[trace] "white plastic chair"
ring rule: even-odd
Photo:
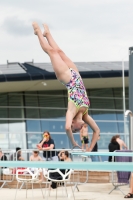
[[[15,200],[16,200],[17,193],[18,189],[19,183],[26,184],[26,199],[27,197],[27,184],[30,183],[32,184],[32,200],[33,198],[33,183],[38,183],[40,184],[40,188],[42,193],[43,199],[44,197],[41,185],[41,183],[39,183],[39,171],[40,170],[36,169],[36,172],[32,173],[30,169],[28,168],[26,169],[18,169],[16,172],[16,179],[18,183],[17,184],[16,192],[15,196]],[[19,173],[23,173],[24,174],[19,174]],[[22,178],[22,176],[23,176],[25,177]],[[28,177],[30,176],[31,178]],[[21,177],[19,177],[20,175]]]
[[[67,188],[66,185],[69,180],[70,182],[70,178],[73,171],[72,169],[66,170],[65,169],[65,174],[64,174],[59,170],[61,169],[56,168],[58,169],[52,170],[48,170],[48,171],[47,175],[44,175],[45,177],[48,181],[57,183],[57,186],[60,184],[60,186],[64,186],[65,188],[65,190],[68,198]],[[55,173],[55,172],[59,173],[61,177],[61,180],[54,179],[50,178],[50,174]],[[71,188],[74,200],[75,200],[74,192],[72,188],[72,185]],[[50,195],[50,190],[51,192],[50,187],[50,183],[49,186],[49,197]],[[56,200],[57,198],[57,188],[56,189]]]

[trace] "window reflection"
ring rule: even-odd
[[[7,149],[8,149],[8,133],[2,133],[2,132],[1,130],[0,137],[0,148]]]
[[[27,132],[41,132],[40,120],[27,120],[26,122]]]
[[[112,133],[118,133],[118,129],[117,122],[106,122],[102,121],[104,122],[96,122],[100,129],[101,134],[102,133],[107,133],[105,134]]]
[[[10,149],[14,149],[18,146],[19,147],[24,148],[23,137],[22,131],[20,135],[20,132],[16,132],[18,133],[9,133],[9,147]]]
[[[108,111],[93,111],[92,109],[91,114],[92,112],[92,118],[93,116],[94,120],[116,120],[116,112],[112,111],[114,112]]]
[[[31,134],[27,134],[27,148],[32,149],[36,149],[36,145],[40,142],[42,138],[42,134],[32,133]]]
[[[120,120],[124,121],[124,115],[123,111],[118,111],[116,112],[117,118],[117,120]]]
[[[26,118],[33,119],[39,119],[40,118],[39,115],[39,109],[35,108],[26,108]]]
[[[23,121],[13,120],[9,120],[9,133],[16,133],[20,134],[21,133],[25,133],[25,122]]]
[[[75,135],[74,133],[74,138],[77,143],[81,146],[80,133],[76,133]]]
[[[53,140],[54,138],[55,146],[55,147],[59,149],[65,148],[67,148],[65,149],[70,148],[68,138],[66,134],[52,134],[51,132],[52,138]]]
[[[0,131],[3,132],[8,133],[8,121],[6,120],[0,120]]]
[[[59,121],[53,120],[47,121],[49,120],[44,121],[46,120],[41,120],[41,125],[42,131],[47,130],[49,130],[51,132],[64,132],[65,130],[65,121]]]

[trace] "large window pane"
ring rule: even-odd
[[[39,106],[42,107],[54,107],[59,108],[57,107],[61,108],[64,108],[65,106],[64,98],[63,93],[62,91],[58,92],[60,91],[56,92],[58,91],[51,91],[51,95],[46,95],[48,94],[42,95],[39,94]]]
[[[36,149],[36,145],[40,142],[42,138],[42,134],[32,133],[31,134],[27,134],[27,148],[32,149]]]
[[[42,132],[46,130],[49,130],[51,132],[65,132],[65,121],[61,121],[51,120],[44,120],[46,121],[42,120],[41,121],[41,126]]]
[[[124,116],[125,118],[123,111],[117,111],[116,114],[118,122],[119,120],[124,121]]]
[[[47,108],[45,109],[40,109],[40,115],[42,119],[53,118],[60,118],[64,117],[65,119],[66,109],[57,109],[59,108],[55,109]]]
[[[30,108],[26,108],[26,118],[34,118],[32,119],[36,118],[34,119],[40,118],[39,114],[38,101],[38,97],[36,92],[35,92],[31,94],[27,94],[26,92],[25,99],[25,106]]]
[[[102,97],[104,98],[93,98],[91,97],[90,102],[91,104],[90,108],[93,109],[115,109],[114,100],[115,99],[110,98],[112,99],[106,98]]]
[[[24,117],[23,114],[23,109],[21,108],[9,108],[8,112],[9,110],[9,115],[8,113],[9,117],[10,118],[23,118]]]
[[[8,143],[9,142],[8,133],[2,133],[2,132],[1,130],[0,137],[0,148],[4,149],[8,149],[9,148]]]
[[[107,134],[101,134],[100,136],[100,140],[98,142],[98,149],[108,149],[108,146],[110,142],[113,135]]]
[[[33,95],[27,95],[29,94],[25,95],[25,106],[28,107],[38,107],[38,98],[37,93]]]
[[[123,92],[122,88],[114,88],[113,91],[114,91],[115,103],[116,109],[123,109]],[[129,99],[127,98],[129,98],[128,94],[129,96],[128,92],[128,88],[125,88],[125,103],[126,109],[129,109]]]
[[[69,145],[69,143],[68,138],[66,134],[50,134],[52,135],[52,139],[54,139],[56,149],[66,148],[70,148]]]
[[[26,108],[26,118],[33,119],[39,119],[40,118],[39,113],[39,109],[37,108]]]
[[[8,95],[6,94],[0,94],[0,106],[7,106],[8,104]]]
[[[19,147],[24,148],[23,138],[23,134],[21,133],[22,134],[15,133],[11,133],[10,131],[9,136],[9,148],[12,149],[16,149],[14,148]]]
[[[125,102],[126,106],[126,110],[130,109],[129,108],[129,99],[126,99]]]
[[[22,94],[18,93],[9,93],[8,98],[8,102],[9,106],[22,106],[23,104],[22,98]]]
[[[65,100],[63,95],[63,91],[53,91],[49,92],[50,94],[50,95],[46,93],[45,95],[44,92],[42,96],[42,93],[39,93],[39,105],[41,108],[40,107],[40,112],[41,118],[54,118],[61,117],[65,116],[66,110],[64,109],[59,109],[61,108],[65,108],[66,106]],[[43,107],[48,108],[46,109],[42,109]],[[50,108],[54,107],[53,108],[53,109]]]
[[[119,97],[122,98],[123,96],[123,88],[113,88],[114,94],[115,97]],[[128,98],[129,98],[129,88],[126,87],[125,90],[125,97]]]
[[[125,89],[125,97],[128,98],[129,98],[129,88],[127,86]]]
[[[105,134],[112,133],[118,133],[118,129],[117,122],[106,122],[102,121],[104,122],[97,122],[99,121],[96,122],[100,129],[101,134],[102,133],[107,133]]]
[[[129,122],[125,120],[125,131],[124,128],[124,122],[118,122],[118,133],[122,133],[126,132],[126,134],[129,134]]]
[[[119,110],[123,110],[123,99],[115,99],[115,109]]]
[[[41,132],[40,120],[27,120],[26,122],[27,132]]]
[[[8,118],[8,110],[6,106],[8,105],[7,98],[7,94],[0,94],[0,118]],[[1,130],[1,125],[0,128]]]
[[[116,98],[122,98],[123,93],[122,88],[113,88],[114,96]]]
[[[74,134],[73,135],[75,140],[77,144],[79,144],[81,147],[81,143],[80,134],[78,133]]]
[[[8,133],[8,121],[6,120],[0,120],[0,132],[3,133]]]
[[[96,111],[92,110],[91,112],[92,116],[94,119],[95,120],[116,120],[116,114],[113,110],[113,112],[111,111]]]
[[[92,89],[88,92],[90,92],[90,96],[93,97],[113,97],[113,92],[112,88],[105,88],[103,89]]]
[[[109,109],[112,110],[111,109],[115,110],[115,106],[113,96],[113,90],[109,88],[110,89],[106,88],[108,89],[100,89],[90,90],[91,99],[89,100],[91,100],[91,104],[90,108],[92,113],[91,113],[94,119],[97,120],[116,120],[116,114],[113,110],[113,113],[112,111],[104,111],[104,109],[109,110]]]
[[[0,108],[0,118],[8,118],[8,109],[6,108]]]
[[[25,122],[20,120],[21,121],[15,120],[9,120],[9,133],[19,133],[17,134],[25,133]]]

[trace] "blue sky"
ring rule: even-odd
[[[49,26],[54,38],[66,54],[74,61],[82,61],[86,62],[93,61],[107,61],[128,60],[128,48],[133,45],[133,0],[60,0],[0,0],[0,8],[1,12],[0,25],[0,64],[5,64],[7,59],[11,62],[16,61],[21,62],[34,60],[36,62],[48,62],[50,61],[47,55],[42,50],[39,45],[37,38],[33,33],[32,26],[31,27],[32,21],[37,21],[43,30],[42,23],[46,22]]]

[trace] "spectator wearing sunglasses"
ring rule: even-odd
[[[58,158],[55,151],[49,151],[56,148],[55,147],[54,141],[51,137],[50,133],[47,131],[46,130],[43,134],[43,138],[37,146],[38,150],[42,150],[43,152],[43,154],[44,160],[49,161],[58,161]]]

